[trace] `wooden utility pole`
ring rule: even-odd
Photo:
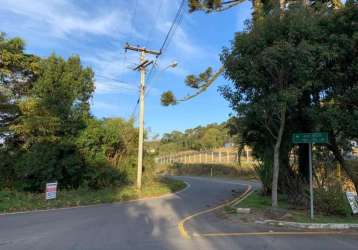
[[[139,135],[138,154],[137,177],[137,188],[141,190],[141,184],[143,164],[143,145],[144,125],[144,108],[145,86],[145,78],[146,68],[154,62],[145,59],[146,54],[150,54],[158,56],[162,53],[159,51],[149,50],[143,47],[136,46],[132,46],[127,43],[125,47],[125,51],[130,50],[140,52],[140,63],[134,70],[140,71],[140,99],[139,122]]]

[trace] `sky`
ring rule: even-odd
[[[8,37],[22,37],[26,43],[26,52],[46,57],[53,53],[66,58],[72,55],[80,55],[83,66],[90,66],[95,71],[95,92],[91,101],[92,114],[99,118],[110,117],[122,117],[128,119],[133,113],[137,117],[138,109],[136,105],[139,94],[139,73],[132,70],[139,61],[139,54],[131,51],[125,53],[123,48],[126,43],[143,46],[149,49],[159,50],[182,0],[0,0],[0,32],[5,32]],[[198,74],[210,66],[217,70],[220,66],[219,55],[222,48],[229,45],[235,33],[244,29],[244,21],[251,16],[251,2],[247,1],[225,12],[208,14],[201,12],[189,14],[186,8],[183,20],[177,29],[165,53],[159,57],[156,73],[147,82],[147,93],[145,101],[145,126],[152,136],[176,130],[184,131],[186,129],[215,122],[220,123],[226,120],[232,112],[227,101],[218,92],[218,86],[230,83],[221,77],[206,92],[187,102],[168,107],[160,106],[160,96],[163,91],[172,90],[179,99],[193,91],[183,84],[187,74]],[[178,62],[177,68],[166,68],[174,61]]]

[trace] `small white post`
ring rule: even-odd
[[[313,175],[312,158],[312,143],[309,143],[309,168],[310,186],[310,216],[312,221],[314,218],[314,208],[313,185]]]

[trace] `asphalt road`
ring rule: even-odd
[[[90,250],[95,249],[102,250],[143,249],[147,250],[170,249],[202,250],[223,249],[290,249],[304,250],[315,249],[330,249],[334,250],[353,249],[358,249],[358,237],[353,235],[304,235],[270,236],[254,235],[250,236],[198,237],[191,239],[184,239],[178,231],[178,224],[180,220],[201,210],[216,206],[224,201],[233,197],[232,189],[242,192],[246,187],[242,184],[206,178],[178,177],[191,185],[183,192],[161,198],[141,201],[93,206],[73,209],[69,209],[0,216],[0,250],[22,249],[31,250],[63,250]],[[239,231],[243,232],[264,231],[268,229],[249,225],[236,225],[221,219],[211,213],[194,219],[187,223],[187,229],[192,231],[210,233]]]

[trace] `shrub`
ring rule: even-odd
[[[341,184],[336,181],[329,184],[324,187],[320,187],[315,190],[315,208],[319,211],[325,214],[330,215],[335,215],[346,216],[351,213],[349,205],[345,196],[343,192]]]
[[[68,144],[62,144],[44,143],[42,144],[35,144],[28,150],[21,152],[19,157],[15,162],[15,170],[17,179],[16,183],[16,187],[28,191],[43,191],[47,182],[57,180],[60,188],[78,188],[82,182],[86,169],[84,161],[74,145]]]
[[[262,184],[262,193],[265,195],[267,195],[271,193],[272,183],[272,162],[267,160],[268,161],[261,162],[256,165],[255,166],[255,170]]]
[[[2,148],[0,150],[0,189],[7,188],[11,188],[13,184],[14,180],[16,180],[13,164],[14,164],[14,159],[18,159],[18,152],[15,150],[13,150]]]

